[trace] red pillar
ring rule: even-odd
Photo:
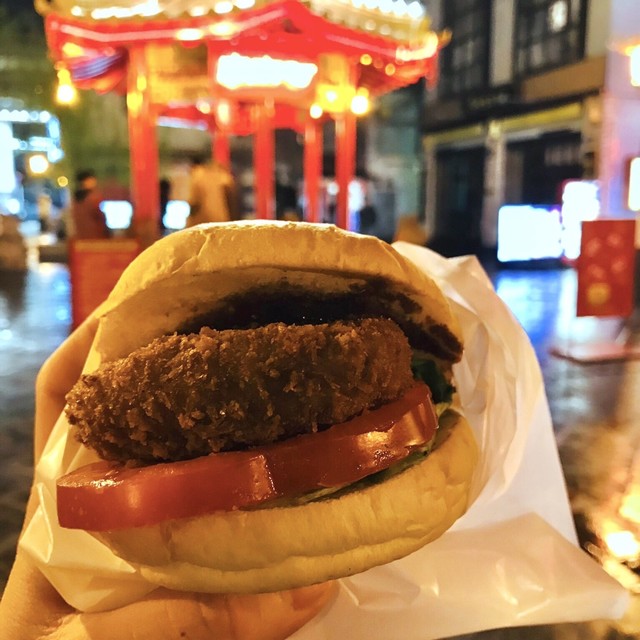
[[[336,116],[336,152],[336,179],[338,188],[335,225],[346,229],[348,225],[348,196],[349,186],[355,174],[356,146],[356,117],[350,110]]]
[[[130,155],[131,190],[133,209],[133,228],[142,245],[147,246],[157,239],[159,231],[160,204],[159,191],[159,162],[155,115],[152,108],[149,91],[149,73],[144,46],[134,46],[129,51],[129,59],[127,93],[128,120]]]
[[[213,129],[212,134],[212,138],[213,158],[219,163],[229,169],[231,165],[230,156],[230,149],[229,136],[226,131],[219,129]]]
[[[256,105],[255,116],[256,128],[254,150],[255,193],[256,197],[256,217],[262,219],[275,219],[274,194],[274,181],[275,147],[273,124],[273,110],[270,105]]]
[[[305,215],[305,219],[310,222],[320,222],[320,217],[319,186],[322,173],[323,145],[323,133],[321,123],[317,120],[309,117],[306,121],[304,135],[304,184],[306,208]]]

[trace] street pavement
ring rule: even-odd
[[[561,459],[581,544],[632,591],[640,592],[640,573],[635,565],[640,558],[640,438],[640,361],[634,349],[640,338],[640,319],[635,315],[627,320],[575,318],[576,273],[570,268],[521,269],[487,267],[498,294],[507,303],[530,337],[541,365]],[[51,352],[66,338],[70,325],[70,286],[67,265],[57,263],[39,263],[33,260],[27,273],[0,273],[0,589],[4,586],[13,558],[32,473],[32,427],[34,411],[33,386],[38,369]],[[476,640],[552,639],[621,640],[640,637],[640,595],[635,595],[628,614],[621,621],[602,621],[487,631],[466,637]],[[628,347],[628,356],[600,362],[582,362],[552,354],[558,351],[571,355],[576,346],[595,343]]]

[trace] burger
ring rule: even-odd
[[[66,418],[75,437],[95,454],[97,461],[72,471],[57,481],[57,507],[60,526],[89,531],[153,583],[180,590],[214,593],[253,593],[279,591],[344,577],[405,556],[440,536],[465,512],[478,455],[474,436],[463,416],[451,408],[455,389],[452,366],[460,360],[463,348],[460,330],[444,295],[434,281],[385,242],[328,225],[264,221],[201,225],[166,237],[145,250],[129,266],[98,313],[99,327],[83,374],[67,396]]]

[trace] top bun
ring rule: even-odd
[[[350,313],[388,316],[395,320],[406,333],[413,349],[431,354],[445,365],[459,361],[462,351],[461,333],[445,297],[435,282],[388,244],[376,238],[345,231],[331,225],[272,221],[241,221],[201,225],[166,236],[141,253],[127,268],[98,314],[101,318],[90,370],[104,362],[123,357],[159,336],[177,331],[198,330],[203,323],[218,329],[239,326],[242,314],[268,314],[255,320],[265,322],[285,319],[267,315],[289,298],[295,307],[323,304],[323,313],[332,304],[341,318]]]

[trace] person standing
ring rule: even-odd
[[[191,227],[201,223],[227,221],[237,219],[237,200],[235,196],[235,181],[229,170],[216,160],[212,160],[206,163],[195,161],[191,173],[189,200],[190,212],[186,226]]]
[[[78,186],[74,193],[71,214],[73,229],[72,237],[79,239],[103,239],[111,237],[105,216],[100,207],[102,199],[95,174],[90,170],[78,172],[77,181]]]

